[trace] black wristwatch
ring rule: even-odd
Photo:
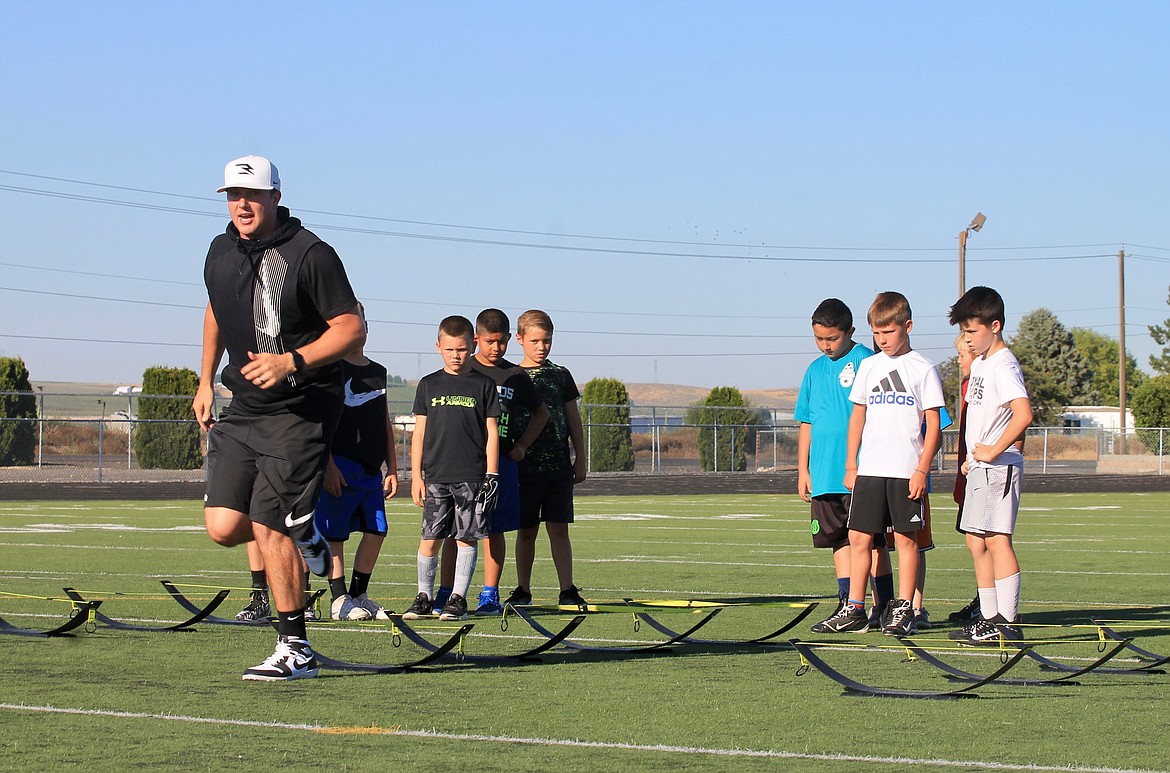
[[[295,349],[291,351],[293,363],[293,373],[301,373],[305,368],[305,358]]]

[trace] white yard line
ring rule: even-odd
[[[538,738],[501,735],[447,733],[436,731],[406,729],[401,727],[337,727],[313,724],[201,717],[170,714],[145,713],[0,703],[0,710],[20,712],[93,716],[128,719],[165,721],[312,732],[326,734],[382,735],[469,742],[592,749],[607,749],[623,751],[737,758],[765,758],[858,763],[877,765],[890,764],[1003,771],[1023,771],[1077,773],[1170,773],[1166,771],[1098,766],[1017,764],[992,762],[863,755],[801,753],[778,750],[765,750],[591,741],[579,739]]]

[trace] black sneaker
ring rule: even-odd
[[[531,593],[518,585],[504,602],[504,606],[528,606],[532,604],[532,597]]]
[[[558,599],[558,605],[575,607],[579,610],[585,611],[588,607],[588,603],[580,595],[579,590],[574,584],[567,589],[560,591]]]
[[[840,599],[837,610],[833,616],[823,621],[815,623],[810,627],[810,631],[814,633],[830,633],[835,631],[826,625],[830,620],[834,620],[848,604],[847,596]]]
[[[430,599],[427,594],[419,592],[414,601],[408,609],[403,613],[402,618],[408,620],[414,620],[428,618],[432,616],[432,607]]]
[[[251,599],[248,605],[234,616],[234,620],[245,622],[264,622],[271,616],[271,612],[267,589],[252,589],[251,594]]]
[[[980,602],[979,597],[977,594],[972,601],[959,610],[948,615],[948,621],[954,623],[963,623],[974,622],[980,618]]]
[[[949,637],[955,640],[962,646],[991,646],[999,643],[1001,634],[995,623],[997,617],[990,620],[981,618],[959,631],[953,631]]]
[[[813,626],[811,630],[817,633],[864,633],[870,630],[868,618],[864,608],[846,603],[831,617]]]
[[[894,599],[888,606],[882,628],[882,633],[887,636],[907,636],[911,633],[914,622],[914,611],[910,600]]]
[[[466,599],[462,596],[455,593],[451,593],[438,618],[443,621],[459,621],[468,619],[468,609]]]
[[[888,600],[880,605],[876,604],[871,607],[868,617],[868,631],[880,631],[884,627],[888,611],[892,602]]]
[[[992,621],[996,626],[1002,636],[1009,641],[1022,641],[1023,637],[1018,616],[1014,621],[1007,621],[1001,616],[996,616]]]
[[[314,677],[318,675],[319,667],[309,643],[302,639],[281,635],[277,638],[277,643],[274,653],[261,664],[247,669],[242,676],[243,680],[274,681],[283,681]]]

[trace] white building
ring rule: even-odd
[[[1119,428],[1120,410],[1118,406],[1066,406],[1062,413],[1063,426],[1073,428],[1100,428],[1116,432]],[[1126,432],[1135,430],[1135,421],[1132,411],[1127,408],[1126,413]]]

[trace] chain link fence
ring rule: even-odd
[[[144,469],[138,462],[134,439],[145,425],[193,425],[194,421],[137,419],[136,408],[141,395],[38,394],[38,418],[0,418],[0,482],[98,482],[203,481],[204,470]],[[731,453],[712,454],[711,472],[748,474],[793,471],[797,465],[798,425],[779,412],[750,408],[753,423],[721,424],[717,407],[709,416],[715,420],[701,424],[687,420],[695,406],[630,406],[630,432],[637,474],[682,474],[703,472],[699,449],[703,431],[716,448],[730,446]],[[1029,428],[1025,445],[1025,465],[1028,473],[1166,475],[1166,456],[1170,451],[1170,430],[1162,428],[1130,430],[1124,433],[1104,428]],[[398,469],[405,475],[409,469],[410,437],[413,427],[410,403],[391,401],[390,409],[396,432]],[[940,473],[953,473],[956,468],[957,431],[947,429],[933,468]],[[614,426],[589,421],[590,407],[611,407],[581,405],[587,448],[595,432]],[[725,469],[740,454],[745,461],[742,469]],[[727,407],[729,415],[744,416],[744,407]],[[189,403],[190,397],[164,396]]]

